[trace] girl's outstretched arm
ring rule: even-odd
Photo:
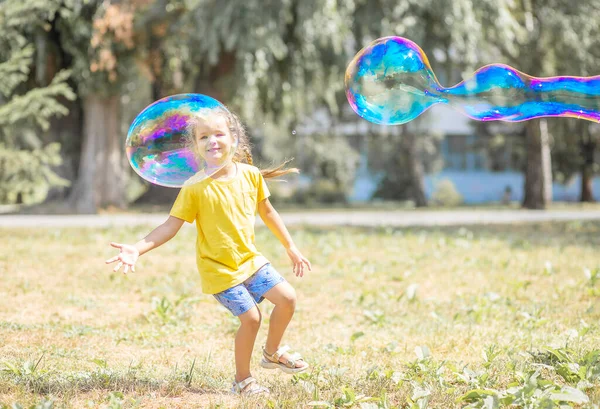
[[[283,221],[278,213],[267,198],[258,203],[258,213],[265,224],[281,243],[284,247],[293,264],[293,271],[296,276],[302,277],[304,274],[304,267],[306,264],[308,271],[312,271],[311,264],[309,260],[301,254],[295,245]]]
[[[118,255],[106,260],[107,265],[119,260],[113,271],[117,272],[123,265],[125,274],[130,270],[135,271],[135,264],[139,256],[163,244],[175,236],[183,224],[185,220],[170,216],[165,222],[157,227],[144,238],[134,245],[123,244],[111,242],[110,245],[120,250]]]

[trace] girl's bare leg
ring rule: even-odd
[[[265,347],[266,352],[271,355],[276,352],[280,346],[284,333],[294,314],[296,303],[296,294],[294,288],[286,281],[278,284],[266,293],[264,297],[275,305],[270,317],[269,329]],[[284,353],[280,358],[280,361],[287,362],[288,353]],[[306,362],[297,362],[295,367],[300,367],[307,366]]]
[[[250,367],[251,356],[252,354],[256,338],[261,322],[261,315],[259,310],[256,305],[248,311],[238,316],[240,320],[241,324],[237,332],[235,339],[235,356],[236,374],[235,379],[237,383],[251,376]]]

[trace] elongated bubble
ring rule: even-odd
[[[346,96],[353,110],[364,119],[377,124],[390,125],[404,124],[414,119],[435,104],[445,103],[472,119],[483,121],[498,120],[514,122],[543,117],[573,117],[600,122],[600,76],[586,77],[563,76],[544,78],[532,77],[504,64],[491,64],[478,69],[472,77],[450,88],[440,86],[425,54],[416,43],[401,37],[386,37],[376,40],[360,51],[348,65],[345,76]]]

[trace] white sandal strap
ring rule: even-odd
[[[245,379],[239,382],[240,383],[235,383],[235,385],[238,391],[240,392],[246,388],[249,384],[256,382],[256,379],[253,377],[249,377]]]
[[[271,354],[272,359],[276,362],[279,362],[280,357],[285,353],[290,350],[290,347],[288,345],[284,345],[286,346],[280,347],[272,356]]]
[[[287,344],[277,349],[276,353],[269,354],[263,346],[263,354],[271,361],[280,365],[285,366],[289,368],[296,368],[296,361],[303,361],[301,354],[297,353],[290,354],[285,363],[280,361],[281,356],[291,349]]]
[[[303,360],[302,356],[298,353],[295,353],[290,355],[287,361],[284,365],[288,367],[289,368],[296,368],[296,365],[297,361],[303,361]]]

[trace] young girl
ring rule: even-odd
[[[218,110],[206,115],[199,114],[190,125],[190,137],[194,151],[201,156],[206,165],[205,173],[211,176],[199,182],[182,188],[171,210],[169,218],[135,245],[110,243],[121,252],[105,262],[110,263],[118,261],[114,271],[124,267],[123,273],[133,270],[139,256],[163,244],[175,236],[185,221],[191,223],[195,220],[197,229],[196,256],[203,292],[211,294],[234,315],[238,317],[241,323],[235,338],[235,356],[236,374],[231,391],[244,395],[268,393],[268,389],[259,385],[251,375],[250,368],[251,355],[261,320],[261,314],[256,305],[265,298],[275,305],[271,315],[267,339],[263,348],[262,367],[270,369],[280,369],[287,373],[295,373],[307,370],[308,365],[299,354],[289,354],[287,346],[281,347],[281,340],[295,310],[296,298],[295,290],[273,267],[255,246],[254,223],[257,210],[265,224],[281,242],[293,264],[293,273],[302,278],[306,267],[311,272],[311,264],[296,247],[281,218],[268,199],[270,193],[263,179],[298,171],[284,168],[285,163],[273,169],[261,170],[253,166],[248,139],[243,127],[235,115],[225,110]],[[228,154],[236,142],[238,147],[232,160],[228,162]]]

